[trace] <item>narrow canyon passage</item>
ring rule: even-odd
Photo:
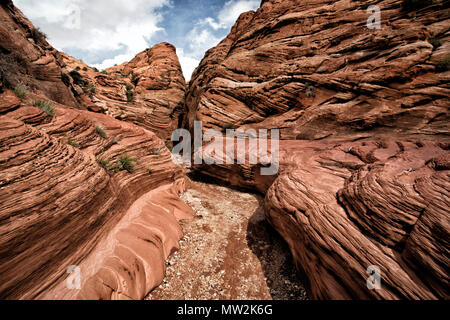
[[[262,197],[229,189],[225,187],[207,184],[201,182],[189,181],[187,191],[180,197],[197,212],[195,218],[181,223],[184,234],[180,250],[168,258],[165,281],[147,296],[147,300],[172,299],[180,300],[203,299],[292,299],[299,300],[308,298],[300,279],[300,275],[294,265],[288,248],[282,239],[265,220],[262,204]]]

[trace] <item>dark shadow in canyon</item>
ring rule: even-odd
[[[284,240],[265,218],[264,213],[263,200],[261,200],[259,208],[254,213],[248,222],[247,233],[246,238],[248,246],[259,259],[267,284],[271,297],[275,300],[308,300],[307,294],[303,283],[306,283],[304,274],[299,270],[296,267],[288,246]]]

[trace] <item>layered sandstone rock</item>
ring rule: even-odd
[[[174,47],[167,43],[161,44],[139,55],[130,64],[125,64],[127,75],[100,73],[51,47],[41,32],[32,25],[10,1],[2,1],[0,5],[0,245],[0,298],[6,299],[141,299],[163,280],[166,259],[177,247],[182,234],[177,221],[189,218],[193,212],[177,196],[184,188],[184,173],[182,168],[174,164],[165,141],[178,122],[179,113],[183,107],[185,83]],[[66,283],[67,269],[77,265],[81,273],[81,290],[70,290]],[[27,89],[21,101],[10,89]],[[126,90],[133,91],[133,102],[127,102]],[[133,89],[125,89],[127,83]],[[139,123],[140,127],[129,122]]]
[[[370,299],[425,299],[448,298],[450,257],[448,240],[450,229],[448,211],[450,195],[449,166],[449,75],[448,68],[450,19],[443,2],[437,1],[419,10],[403,11],[401,1],[388,0],[377,2],[381,9],[381,29],[367,29],[368,3],[361,1],[288,1],[266,0],[257,11],[242,14],[226,39],[209,51],[194,73],[186,100],[188,111],[184,124],[192,129],[194,120],[201,120],[204,129],[280,129],[279,173],[272,176],[261,176],[262,163],[198,165],[195,170],[210,178],[238,187],[256,189],[265,194],[266,217],[287,242],[299,267],[305,271],[311,296],[315,298],[347,299],[351,298]],[[225,159],[234,156],[223,150],[219,139],[201,148],[207,159]],[[381,270],[382,290],[369,290],[366,283],[369,266],[378,266]],[[246,147],[245,155],[255,154],[256,150]]]
[[[186,86],[179,61],[174,46],[168,43],[161,43],[139,54],[129,62],[113,67],[101,72],[63,53],[64,69],[68,75],[75,73],[75,78],[79,74],[80,79],[75,80],[78,94],[83,97],[84,105],[90,110],[104,113],[117,119],[131,122],[154,132],[165,141],[169,141],[173,131],[178,128],[184,113],[184,101]]]
[[[171,154],[160,139],[150,131],[105,115],[72,109],[53,103],[54,112],[53,117],[17,98],[11,91],[5,91],[0,97],[0,222],[1,257],[0,262],[0,291],[2,299],[59,298],[111,298],[141,298],[162,281],[165,258],[178,247],[178,240],[182,235],[176,220],[189,217],[191,210],[178,198],[177,193],[183,190],[183,170],[171,162]],[[83,291],[69,290],[65,285],[67,267],[74,264],[81,268]],[[125,155],[133,159],[131,167],[126,165]],[[108,269],[108,280],[104,275],[103,269]],[[134,275],[124,279],[123,269],[127,274]],[[122,279],[115,284],[110,278]]]
[[[205,128],[280,128],[282,139],[321,139],[331,135],[346,134],[363,131],[380,132],[392,131],[431,133],[446,133],[449,99],[448,72],[442,72],[440,65],[446,59],[450,59],[449,31],[450,25],[448,14],[441,0],[419,11],[401,12],[401,0],[387,0],[376,3],[381,9],[381,29],[368,29],[367,21],[371,14],[366,12],[369,5],[365,2],[345,0],[332,2],[323,0],[303,1],[285,1],[269,0],[262,3],[261,8],[254,12],[243,13],[228,35],[217,47],[209,50],[193,75],[187,98],[189,112],[187,124],[191,129],[194,120],[202,120]]]
[[[64,84],[62,80],[62,72],[61,67],[63,63],[61,54],[48,44],[45,38],[45,35],[32,25],[30,21],[13,5],[11,0],[0,1],[0,79],[3,78],[3,84],[10,87],[25,86],[53,100],[71,107],[77,107],[77,101],[72,92],[73,86]]]

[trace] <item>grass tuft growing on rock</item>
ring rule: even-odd
[[[151,150],[151,155],[160,155],[161,153],[161,149],[159,148],[155,148]]]
[[[33,106],[39,108],[49,116],[51,117],[54,115],[55,111],[50,101],[44,100],[40,99],[42,100],[37,100],[33,101]]]
[[[117,172],[124,170],[125,170],[129,173],[133,173],[135,169],[135,163],[138,161],[126,154],[124,154],[118,159],[116,163],[115,170]]]
[[[69,137],[67,144],[70,145],[75,148],[79,148],[79,144],[75,142],[75,141],[70,138]]]
[[[125,86],[126,90],[126,94],[127,102],[133,102],[134,98],[134,94],[132,90],[133,90],[133,86],[129,84],[126,84]]]
[[[14,90],[15,95],[19,98],[21,99],[25,99],[28,95],[28,93],[25,86],[23,85],[18,85]]]
[[[106,170],[107,170],[111,167],[110,160],[105,158],[97,158],[96,160],[99,165]]]
[[[97,125],[96,124],[95,129],[96,133],[101,137],[105,139],[109,138],[108,137],[108,135],[106,131],[101,126]]]

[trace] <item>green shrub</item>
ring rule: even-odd
[[[116,172],[120,171],[125,170],[130,173],[133,173],[135,169],[135,164],[133,163],[137,162],[137,160],[133,158],[132,158],[126,154],[124,154],[118,159],[116,163],[115,170]]]
[[[450,54],[448,55],[447,55],[438,61],[435,66],[436,66],[436,71],[441,72],[445,72],[450,70]]]
[[[402,5],[402,10],[407,12],[412,11],[418,10],[432,4],[434,2],[430,0],[403,0]]]
[[[139,80],[136,75],[132,72],[131,75],[131,81],[136,87],[137,85]]]
[[[134,98],[134,95],[132,91],[128,91],[127,89],[126,94],[127,102],[133,102]]]
[[[40,109],[44,112],[49,116],[52,117],[54,114],[54,109],[50,101],[42,100],[37,100],[33,101],[33,106],[34,106]]]
[[[92,69],[96,72],[99,72],[99,70],[95,67]]]
[[[25,99],[28,95],[28,93],[25,86],[23,85],[18,85],[14,90],[15,95],[19,98],[21,99]]]
[[[127,83],[125,86],[126,86],[126,90],[129,91],[130,91],[134,88],[133,87],[132,85]]]
[[[171,141],[166,141],[165,144],[168,149],[172,152],[173,148],[172,143]]]
[[[151,168],[147,168],[147,173],[149,174],[153,174],[154,170]]]
[[[151,150],[151,155],[160,155],[161,153],[161,149],[157,148]]]
[[[90,95],[91,99],[96,92],[96,88],[93,85],[89,84],[88,89],[89,97]]]
[[[89,69],[87,67],[82,67],[84,68],[81,70],[86,71]]]
[[[70,145],[75,148],[79,148],[79,144],[74,141],[70,138],[69,137],[67,144]]]
[[[110,161],[109,159],[101,158],[97,158],[97,162],[100,166],[106,170],[108,170],[111,166]]]
[[[118,138],[116,138],[118,137],[114,138],[113,143],[114,145],[118,145],[120,142]]]
[[[96,124],[95,129],[96,133],[101,137],[105,139],[108,138],[108,135],[106,131],[101,126],[97,125]]]
[[[81,69],[80,65],[79,67],[78,65],[75,69],[76,71],[80,71]]]
[[[44,33],[38,28],[35,28],[31,29],[31,35],[35,43],[40,43],[44,41],[47,37],[48,36]]]
[[[101,73],[105,75],[108,75],[108,72],[106,70],[102,70]]]

